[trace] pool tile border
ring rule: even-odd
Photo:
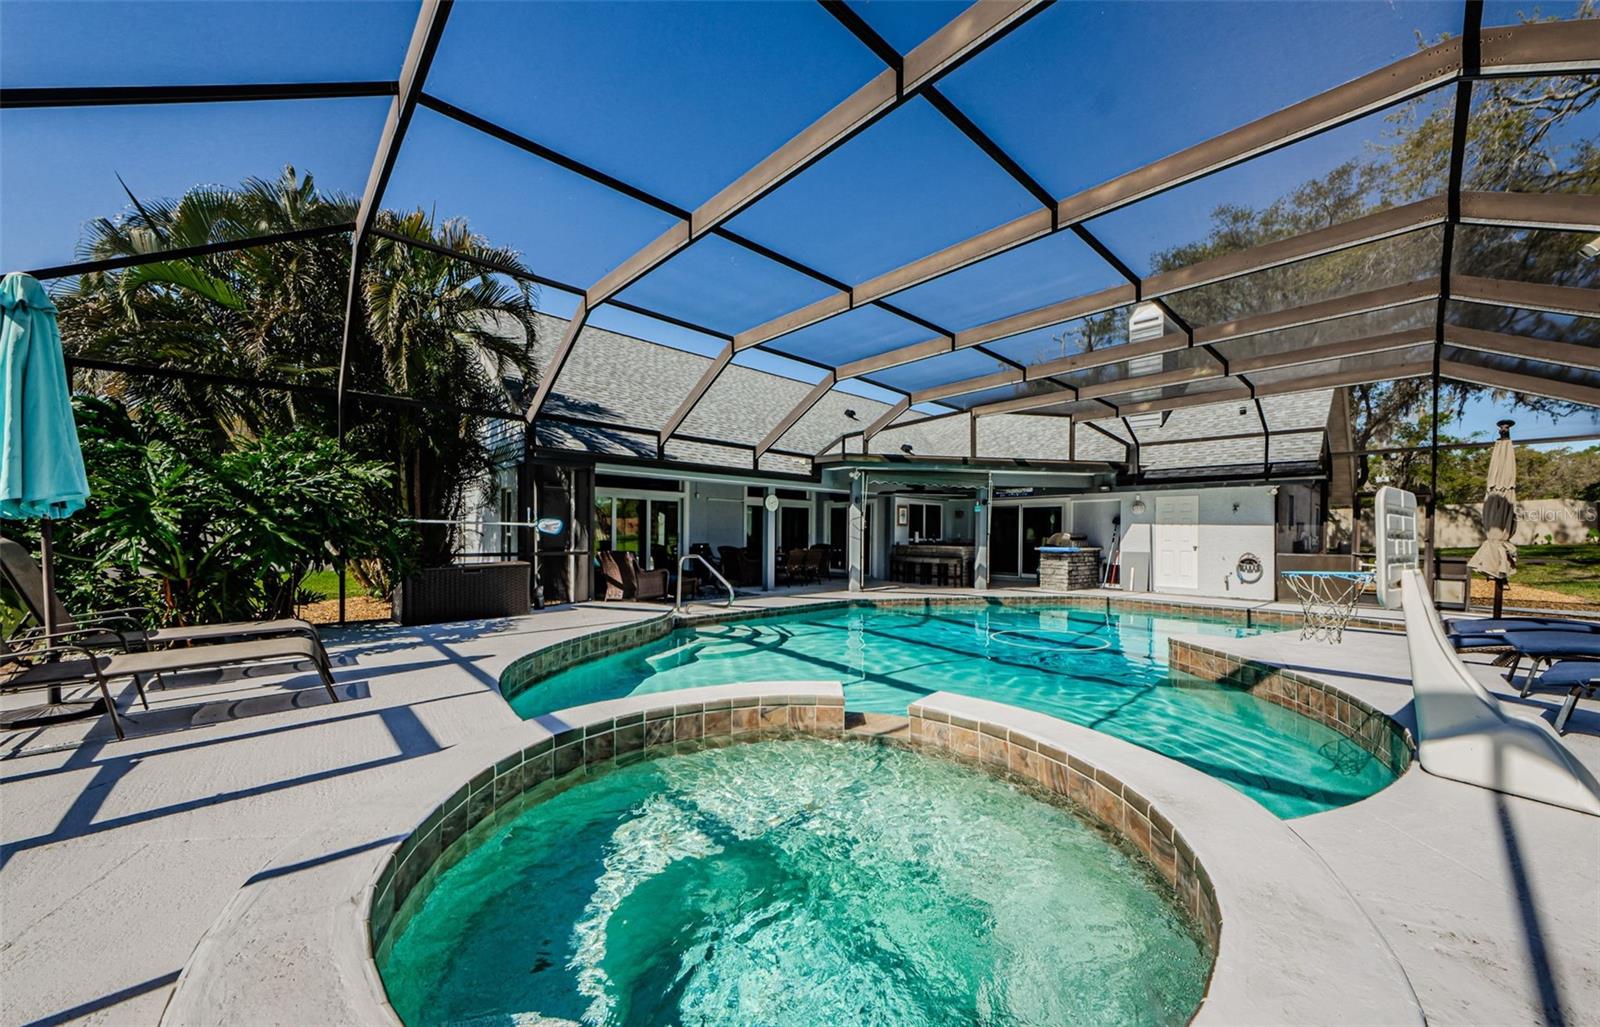
[[[433,809],[389,852],[372,884],[366,918],[369,957],[385,960],[397,935],[436,886],[440,876],[493,833],[536,804],[609,767],[672,752],[683,752],[717,745],[799,735],[837,738],[844,734],[845,719],[842,693],[778,694],[666,703],[572,727],[536,742],[484,768]]]
[[[1001,776],[1014,777],[1066,801],[1073,809],[1133,847],[1166,883],[1178,907],[1198,926],[1213,969],[1221,937],[1222,916],[1211,877],[1183,836],[1148,799],[1110,773],[1058,747],[997,722],[968,718],[917,702],[908,709],[911,747],[947,754]]]
[[[1104,596],[862,596],[773,608],[765,607],[666,614],[630,624],[608,627],[542,648],[517,659],[501,674],[500,692],[508,702],[541,681],[574,666],[662,638],[678,627],[778,617],[808,611],[864,607],[929,610],[982,606],[1021,608],[1049,607],[1209,617],[1256,627],[1299,628],[1301,617],[1287,612]],[[1244,660],[1197,643],[1175,640],[1169,643],[1169,668],[1179,673],[1167,683],[1182,686],[1182,674],[1241,689],[1332,728],[1383,762],[1398,777],[1407,767],[1416,748],[1410,733],[1393,719],[1361,701],[1314,678]],[[1348,625],[1353,629],[1398,631],[1398,623],[1357,617]]]
[[[1187,639],[1170,639],[1169,644],[1169,669],[1204,681],[1241,689],[1259,698],[1299,714],[1336,731],[1376,758],[1398,777],[1408,769],[1417,747],[1409,730],[1389,716],[1352,695],[1310,676],[1270,664],[1251,661]],[[1182,688],[1182,678],[1175,678],[1172,683]]]
[[[670,633],[677,625],[673,613],[669,613],[628,624],[607,627],[548,645],[518,658],[510,663],[500,675],[499,684],[502,697],[509,701],[537,682],[569,668],[610,654],[654,641]]]
[[[676,628],[699,624],[722,624],[795,614],[814,609],[844,609],[853,606],[880,606],[897,609],[947,609],[962,606],[1010,606],[1014,608],[1050,608],[1095,609],[1104,613],[1156,613],[1211,617],[1252,627],[1299,627],[1301,616],[1280,611],[1233,606],[1207,606],[1202,603],[1171,603],[1143,598],[1096,597],[1083,595],[862,595],[787,606],[759,606],[664,614],[641,621],[607,627],[554,643],[511,661],[499,678],[500,695],[508,702],[539,682],[577,665],[666,637]],[[1354,616],[1349,628],[1393,632],[1401,627],[1393,622]]]

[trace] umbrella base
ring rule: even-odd
[[[97,698],[91,701],[49,703],[0,712],[0,729],[8,730],[50,726],[56,724],[103,715],[105,711],[105,700]]]

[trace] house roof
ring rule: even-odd
[[[588,325],[550,395],[547,415],[535,424],[540,445],[604,456],[657,459],[658,434],[682,396],[714,361],[710,357]],[[1325,389],[1288,396],[1266,396],[1259,403],[1230,401],[1171,410],[1157,423],[1132,426],[1148,468],[1162,471],[1191,470],[1203,473],[1264,463],[1267,436],[1235,437],[1261,430],[1261,416],[1273,431],[1291,433],[1270,437],[1273,464],[1315,464],[1321,453],[1332,391]],[[871,438],[864,451],[876,455],[1046,461],[1084,460],[1123,463],[1128,459],[1124,446],[1082,423],[1075,428],[1070,418],[1028,414],[1004,414],[976,419],[976,453],[973,449],[973,419],[965,413],[934,415],[907,410]],[[752,448],[813,386],[778,374],[736,365],[728,367],[661,454],[674,462],[754,470]],[[760,470],[786,474],[808,474],[815,455],[863,453],[859,431],[893,409],[889,403],[832,389],[782,435],[773,450],[760,457]],[[535,362],[546,367],[569,322],[543,313],[537,321]],[[1116,418],[1088,422],[1119,439],[1129,439],[1130,425]]]

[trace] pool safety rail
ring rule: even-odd
[[[720,583],[727,592],[726,606],[732,608],[736,594],[734,589],[724,576],[703,557],[698,554],[687,554],[679,558],[675,601],[673,609],[680,609],[684,606],[683,589],[684,571],[685,565],[692,561],[697,561],[714,579]]]

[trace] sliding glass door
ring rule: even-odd
[[[597,493],[594,505],[594,539],[596,551],[634,552],[643,566],[674,570],[681,550],[682,499]]]

